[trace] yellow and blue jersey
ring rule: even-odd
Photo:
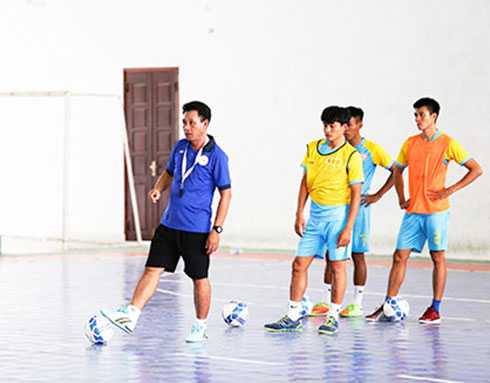
[[[363,138],[360,144],[354,147],[360,153],[362,160],[364,176],[364,180],[361,192],[363,194],[368,194],[371,186],[376,168],[379,165],[389,170],[394,161],[392,159],[388,154],[381,146]]]
[[[364,182],[364,177],[362,161],[360,153],[346,141],[343,145],[335,149],[330,149],[326,139],[311,142],[307,146],[307,152],[301,165],[307,172],[307,189],[312,201],[317,204],[333,206],[345,205],[349,204],[351,195],[349,185]]]

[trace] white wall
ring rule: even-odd
[[[292,230],[300,172],[299,165],[307,142],[322,136],[320,112],[328,104],[359,105],[365,110],[365,136],[381,144],[395,157],[406,136],[416,134],[411,105],[417,98],[428,95],[438,99],[442,105],[439,128],[453,136],[488,170],[489,156],[486,146],[489,136],[486,124],[489,120],[490,76],[488,65],[490,58],[490,4],[487,0],[462,1],[383,0],[371,1],[195,1],[94,1],[32,0],[0,3],[0,29],[4,59],[0,63],[0,91],[63,89],[81,92],[122,93],[122,68],[179,66],[181,104],[192,99],[202,99],[212,107],[214,115],[210,131],[230,156],[234,195],[223,241],[230,246],[293,249],[297,242]],[[453,256],[471,251],[471,258],[490,259],[489,199],[486,192],[489,182],[486,175],[470,187],[452,196],[450,243]],[[89,181],[79,186],[81,193],[91,195],[90,203],[111,207],[95,220],[88,217],[79,220],[75,230],[86,237],[107,231],[122,238],[123,196],[122,166],[120,148],[113,145],[117,135],[114,130],[98,131],[103,135],[90,153],[104,152],[113,167],[100,196]],[[379,205],[373,207],[373,251],[392,252],[402,214],[397,208],[393,191]],[[0,124],[1,163],[8,159],[15,146],[2,143],[14,140],[16,134],[8,130],[8,119]],[[22,179],[6,163],[1,169],[8,189],[22,184]],[[14,222],[19,225],[13,212],[3,215],[5,201],[0,204],[0,231]],[[457,165],[451,165],[448,182],[453,182],[464,173]],[[374,186],[380,186],[387,173],[379,169]],[[90,173],[99,178],[105,178],[95,171],[84,174],[90,182]],[[2,200],[10,194],[0,190]]]

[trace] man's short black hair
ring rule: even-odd
[[[346,108],[349,112],[352,119],[352,117],[358,118],[358,121],[362,122],[363,120],[364,113],[362,109],[354,106],[350,106]]]
[[[413,105],[414,108],[420,108],[426,106],[430,114],[436,113],[438,117],[440,110],[440,106],[438,102],[434,99],[428,97],[424,97],[416,101]]]
[[[198,101],[193,101],[183,105],[182,110],[183,108],[183,113],[191,111],[197,111],[201,119],[201,121],[208,120],[209,123],[211,119],[211,110],[207,105],[202,102]]]
[[[337,106],[331,106],[324,109],[321,115],[321,119],[323,123],[327,124],[331,124],[337,122],[341,124],[348,124],[351,117],[349,111],[345,108]]]

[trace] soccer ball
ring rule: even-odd
[[[311,313],[313,307],[313,303],[306,294],[302,299],[301,302],[301,312],[300,310],[301,317],[308,317]]]
[[[239,301],[230,301],[223,306],[222,312],[222,316],[225,323],[230,326],[235,327],[243,326],[247,321],[249,314],[248,306],[244,303]]]
[[[95,315],[90,318],[85,326],[85,334],[89,341],[95,344],[104,344],[112,338],[114,334],[114,332],[109,321],[106,318]]]
[[[392,298],[387,301],[383,304],[383,311],[388,320],[393,321],[400,321],[406,319],[409,313],[409,305],[407,301],[403,298],[399,296]]]

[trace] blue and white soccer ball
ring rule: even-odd
[[[403,298],[399,296],[397,296],[390,299],[383,304],[383,311],[388,320],[393,321],[400,321],[405,320],[409,313],[409,305],[407,301]]]
[[[106,318],[95,315],[90,318],[85,326],[85,334],[90,342],[96,344],[105,344],[113,337],[114,333],[110,323]]]
[[[222,312],[222,316],[225,323],[230,326],[234,327],[238,327],[243,326],[246,322],[249,316],[249,312],[248,307],[245,303],[238,301],[233,301],[226,303],[223,307]]]
[[[300,313],[302,318],[308,317],[311,313],[313,307],[313,303],[306,294],[302,299],[301,302],[301,309]]]

